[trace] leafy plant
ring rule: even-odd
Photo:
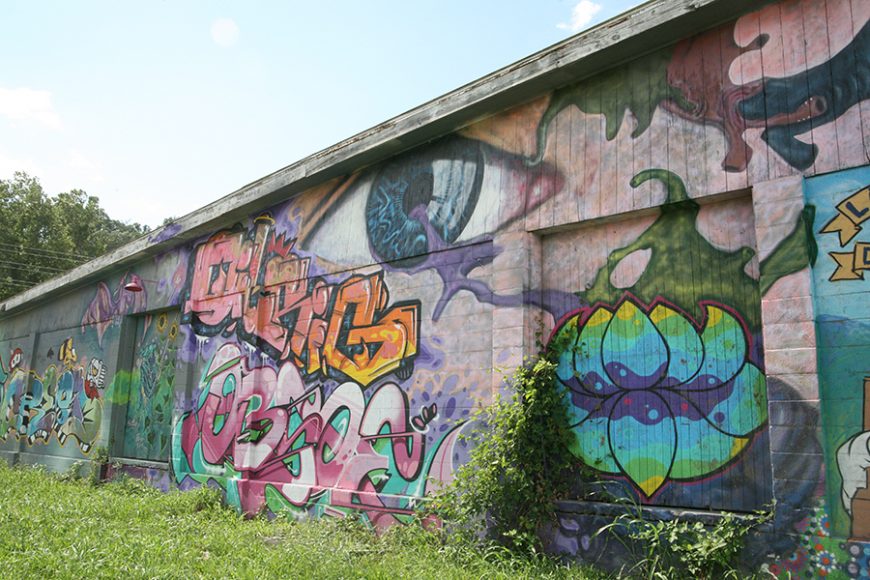
[[[108,447],[101,445],[94,448],[90,456],[90,459],[97,464],[108,463],[109,459],[109,452]]]
[[[677,517],[670,520],[654,520],[645,516],[640,506],[635,505],[633,509],[619,516],[612,522],[599,529],[595,535],[609,533],[620,541],[632,555],[635,562],[627,573],[632,576],[670,580],[674,579],[745,578],[745,573],[738,571],[735,560],[744,547],[747,535],[754,529],[771,518],[773,513],[759,512],[745,517],[726,512],[711,527],[699,521],[690,522]]]
[[[86,462],[82,460],[76,460],[64,471],[57,477],[62,481],[78,481],[84,479],[82,474],[84,470]]]
[[[570,433],[567,411],[563,396],[556,388],[554,356],[545,355],[519,368],[507,383],[514,393],[507,397],[498,396],[492,405],[479,410],[471,417],[476,429],[462,436],[470,447],[469,460],[455,472],[453,482],[435,494],[430,508],[442,519],[453,538],[498,551],[492,543],[526,554],[538,554],[541,548],[540,527],[554,519],[554,501],[566,492],[573,459],[569,449]]]
[[[90,456],[91,462],[89,476],[90,483],[94,485],[101,483],[107,476],[110,457],[108,447],[102,445],[94,448]]]

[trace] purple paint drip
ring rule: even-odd
[[[182,226],[177,223],[172,223],[162,228],[156,235],[148,236],[148,242],[152,244],[160,243],[168,240],[174,237],[182,230]]]
[[[460,291],[465,290],[473,294],[478,301],[500,307],[516,307],[526,305],[539,307],[551,314],[557,319],[566,314],[581,307],[584,303],[574,294],[556,290],[530,290],[514,295],[504,295],[496,294],[482,281],[469,279],[468,275],[477,268],[491,263],[503,250],[493,245],[492,239],[482,236],[470,240],[466,246],[452,247],[440,237],[429,221],[424,206],[420,205],[412,209],[408,215],[423,225],[429,240],[429,252],[422,263],[407,268],[384,263],[385,269],[400,270],[412,274],[420,273],[431,269],[437,272],[444,285],[441,295],[434,308],[432,319],[437,322],[451,299]],[[374,248],[369,248],[375,256]]]

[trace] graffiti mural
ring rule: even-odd
[[[570,389],[576,436],[575,453],[588,465],[607,474],[624,474],[648,498],[670,480],[695,480],[719,470],[740,455],[767,418],[764,372],[749,360],[750,338],[740,317],[724,304],[702,303],[703,323],[696,322],[662,299],[647,308],[628,295],[615,307],[595,306],[565,321],[553,339],[564,348],[558,369],[559,380]]]
[[[29,374],[24,366],[24,355],[21,348],[15,348],[11,353],[8,359],[8,365],[4,367],[2,356],[0,356],[0,378],[2,378],[3,396],[0,402],[0,436],[5,438],[10,432],[17,436],[28,433],[24,425],[25,421],[21,411],[21,403],[27,388]],[[26,420],[29,421],[29,413]]]
[[[855,514],[862,514],[868,483],[865,467],[870,465],[870,451],[866,448],[870,423],[865,413],[867,397],[865,380],[870,374],[870,308],[865,297],[863,275],[843,275],[844,271],[855,272],[857,264],[837,257],[851,241],[854,249],[860,246],[862,218],[866,184],[870,182],[870,169],[862,168],[827,175],[806,180],[807,201],[816,205],[818,214],[815,229],[821,255],[832,256],[833,260],[819,260],[813,269],[814,286],[816,291],[815,317],[818,347],[818,372],[822,413],[825,420],[824,444],[826,461],[826,498],[832,533],[837,536],[870,539],[867,516],[855,518]]]
[[[295,243],[274,231],[272,218],[261,217],[250,232],[221,232],[197,248],[191,264],[189,297],[185,304],[184,318],[199,336],[236,335],[278,360],[292,360],[305,374],[342,375],[366,385],[383,375],[395,372],[406,378],[412,372],[419,336],[420,305],[416,303],[389,304],[389,294],[381,272],[367,275],[353,275],[337,286],[309,276],[310,259],[297,256],[291,251]]]
[[[104,282],[98,282],[95,296],[88,306],[81,320],[81,331],[83,335],[90,327],[96,331],[99,346],[101,346],[105,334],[110,328],[119,326],[123,315],[144,311],[147,300],[147,294],[142,279],[135,274],[123,275],[114,291]],[[130,292],[124,290],[124,285],[134,283],[144,288],[142,292]]]
[[[648,179],[658,179],[667,185],[669,205],[662,207],[660,216],[630,244],[610,251],[605,265],[577,296],[588,305],[560,320],[549,343],[561,353],[557,376],[570,401],[575,435],[574,453],[582,462],[605,475],[623,478],[638,492],[640,501],[679,505],[694,501],[711,502],[711,497],[693,499],[676,490],[681,484],[711,480],[717,473],[741,460],[757,440],[746,468],[758,473],[770,469],[761,449],[767,445],[762,428],[767,424],[767,388],[760,346],[760,284],[748,266],[756,259],[751,236],[729,252],[713,245],[698,229],[700,207],[690,199],[680,179],[669,172],[653,170],[638,174],[631,182],[636,186]],[[780,260],[783,276],[807,266],[807,253],[785,259],[779,257],[794,236],[806,236],[801,225],[765,261]],[[763,505],[770,492],[741,490],[739,503],[758,493],[751,501]],[[634,272],[628,277],[620,273],[627,268]]]
[[[862,230],[861,226],[870,216],[870,187],[864,187],[836,205],[838,214],[824,226],[820,233],[837,234],[840,247],[845,248]],[[870,244],[858,241],[849,252],[828,252],[830,256],[836,264],[836,270],[830,275],[830,281],[855,280],[863,280],[864,270],[870,269]]]
[[[171,311],[153,315],[147,315],[138,319],[136,356],[134,360],[133,371],[128,383],[129,395],[126,399],[126,421],[124,432],[122,456],[131,458],[166,461],[169,456],[172,416],[174,409],[174,388],[178,348],[178,311]],[[118,403],[122,400],[112,399]]]
[[[62,447],[72,440],[85,455],[91,450],[98,436],[103,414],[102,392],[105,380],[105,368],[102,360],[95,358],[79,360],[72,339],[68,338],[60,345],[57,352],[58,364],[47,367],[41,375],[26,371],[23,366],[23,351],[17,348],[11,353],[8,366],[4,367],[0,357],[0,396],[0,439],[6,440],[10,437],[25,441],[28,445],[47,444],[55,439]]]
[[[204,372],[196,407],[182,416],[175,431],[173,456],[175,476],[204,482],[213,479],[227,490],[227,496],[247,513],[258,513],[265,505],[274,511],[289,509],[299,511],[314,509],[326,514],[341,509],[363,511],[376,526],[387,525],[397,517],[413,515],[412,499],[423,497],[429,479],[449,481],[458,427],[427,444],[428,425],[439,414],[436,403],[423,407],[417,415],[412,415],[406,393],[395,383],[383,383],[367,397],[361,386],[351,382],[341,383],[328,395],[322,386],[306,387],[295,364],[284,364],[278,372],[269,367],[248,367],[240,347],[226,343],[214,356]]]
[[[610,497],[633,500],[659,516],[685,510],[750,512],[778,502],[771,532],[746,551],[746,562],[778,574],[854,575],[866,573],[868,493],[870,317],[864,278],[870,267],[870,156],[870,3],[864,1],[782,0],[665,45],[651,45],[599,73],[579,77],[555,64],[559,88],[538,91],[513,108],[487,110],[460,130],[422,142],[411,136],[365,151],[365,165],[318,166],[310,188],[272,176],[239,194],[237,212],[213,219],[210,231],[188,230],[183,219],[144,240],[134,260],[99,273],[98,281],[27,308],[0,309],[0,434],[14,454],[17,441],[40,445],[45,455],[90,452],[100,430],[114,438],[112,448],[161,487],[220,486],[229,502],[247,513],[287,511],[298,517],[360,514],[375,527],[406,521],[429,489],[449,480],[468,452],[459,436],[468,418],[503,388],[495,368],[510,368],[537,351],[537,335],[559,354],[557,386],[571,410],[575,460]],[[592,559],[611,553],[593,527],[618,510],[618,501],[585,519],[577,494],[553,532],[555,550]],[[127,292],[130,281],[151,292]],[[278,200],[252,208],[252,199]]]
[[[836,54],[827,62],[795,75],[783,78],[764,79],[763,89],[739,103],[740,112],[747,121],[761,123],[767,127],[762,134],[762,139],[767,143],[793,167],[802,170],[809,168],[818,156],[818,145],[806,143],[796,137],[808,132],[813,128],[834,121],[859,102],[870,98],[870,23],[863,26],[851,43]]]
[[[651,128],[655,112],[659,108],[693,123],[714,127],[722,132],[726,144],[720,167],[728,172],[745,172],[754,152],[745,139],[746,129],[762,128],[761,140],[794,169],[802,171],[811,167],[819,155],[819,143],[806,142],[815,129],[835,121],[870,95],[870,27],[865,10],[853,16],[862,27],[853,33],[851,19],[830,18],[831,34],[846,42],[824,62],[808,67],[803,54],[785,53],[778,36],[787,36],[785,27],[790,26],[804,33],[804,19],[815,17],[827,20],[824,3],[812,0],[789,0],[774,8],[747,15],[736,23],[714,29],[555,92],[537,127],[537,150],[530,159],[534,163],[543,159],[548,135],[555,118],[568,107],[574,106],[586,113],[605,117],[605,140],[614,141],[628,112],[634,123],[630,138],[637,139]],[[765,65],[771,69],[770,79],[758,73]],[[829,7],[829,12],[850,11],[846,6]],[[774,71],[775,67],[796,64],[794,69]],[[829,46],[817,46],[817,50],[828,52]]]

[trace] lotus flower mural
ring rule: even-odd
[[[670,303],[659,299],[649,307],[627,294],[614,306],[602,305],[586,308],[565,320],[555,332],[552,344],[561,350],[557,376],[570,395],[575,437],[574,453],[588,465],[607,474],[626,476],[647,499],[671,480],[696,480],[712,474],[739,456],[767,419],[765,377],[759,366],[751,361],[751,339],[740,316],[724,304],[700,302],[703,318],[699,323]]]

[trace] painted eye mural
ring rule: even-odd
[[[454,135],[409,152],[388,163],[349,177],[321,201],[301,227],[298,238],[299,247],[322,259],[342,266],[368,264],[374,259],[379,262],[401,262],[389,264],[396,269],[426,267],[427,254],[481,241],[519,219],[562,189],[565,180],[560,172],[546,162],[530,169],[522,156],[510,153],[474,139]],[[363,233],[368,244],[360,244]]]
[[[480,144],[463,139],[451,138],[427,148],[421,153],[398,158],[378,170],[372,181],[365,212],[367,234],[374,256],[383,261],[405,260],[405,266],[415,265],[425,260],[425,254],[444,245],[455,242],[468,223],[477,205],[483,179],[484,167],[483,153]]]
[[[386,164],[350,177],[325,197],[311,213],[313,217],[299,229],[298,246],[322,260],[342,267],[368,265],[374,260],[381,263],[385,271],[402,271],[412,274],[433,269],[445,283],[441,294],[433,309],[432,318],[437,321],[454,295],[462,289],[470,292],[483,302],[504,305],[519,305],[527,296],[498,296],[484,283],[469,276],[475,269],[490,263],[501,250],[492,243],[493,236],[545,202],[563,188],[565,180],[561,173],[548,162],[529,167],[523,157],[470,138],[454,135],[403,155]],[[363,232],[368,244],[360,243]]]

